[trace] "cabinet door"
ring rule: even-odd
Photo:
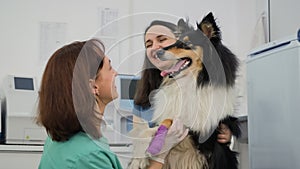
[[[40,159],[42,154],[42,152],[37,152],[11,151],[0,151],[0,162],[1,168],[6,169],[37,169],[39,164]]]

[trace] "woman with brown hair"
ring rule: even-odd
[[[39,124],[44,126],[49,136],[46,140],[44,147],[44,151],[39,165],[39,169],[49,169],[57,168],[61,169],[70,168],[87,169],[92,168],[121,169],[122,167],[115,153],[110,150],[107,140],[101,133],[101,126],[104,109],[109,102],[118,97],[115,81],[117,73],[112,67],[109,59],[104,53],[104,47],[101,41],[92,38],[91,40],[79,42],[74,42],[59,49],[52,55],[47,64],[43,75],[39,95],[39,99],[37,121]],[[178,137],[183,138],[184,135],[177,132]],[[155,168],[157,164],[153,164],[148,168]]]
[[[110,61],[104,54],[104,45],[99,41],[94,39],[88,41],[78,42],[74,42],[59,49],[52,55],[47,64],[42,78],[41,87],[39,93],[39,98],[37,122],[45,127],[49,136],[46,141],[44,146],[44,150],[39,167],[40,169],[49,168],[104,168],[122,168],[117,157],[109,148],[106,138],[101,136],[100,127],[105,106],[109,102],[118,96],[114,83],[114,79],[117,73],[110,65]]]

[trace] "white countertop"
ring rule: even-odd
[[[4,144],[0,145],[0,151],[19,151],[34,152],[42,152],[43,150],[43,145],[21,145],[7,144]]]
[[[8,144],[4,144],[0,145],[0,151],[16,151],[33,152],[42,152],[43,150],[43,145],[26,145]],[[116,153],[125,153],[132,152],[132,145],[124,146],[122,146],[110,145],[111,150]]]

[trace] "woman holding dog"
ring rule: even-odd
[[[58,168],[63,169],[68,168],[89,169],[94,168],[117,169],[121,169],[122,167],[115,153],[110,150],[107,140],[101,133],[102,118],[104,114],[104,109],[109,102],[118,97],[118,94],[115,85],[115,79],[117,72],[112,68],[110,59],[104,53],[104,47],[101,41],[94,39],[86,41],[76,42],[66,45],[59,49],[52,55],[47,64],[42,79],[39,95],[37,122],[45,127],[49,136],[46,140],[42,157],[39,165],[39,169],[43,169]],[[171,127],[177,134],[166,134],[171,136],[178,142],[185,137],[187,133],[181,130],[175,130],[183,124],[177,123],[177,126],[173,125]],[[162,168],[161,163],[155,161],[154,157],[152,162],[148,168]],[[156,157],[158,159],[163,158],[163,154]],[[171,145],[164,145],[173,147],[174,141]]]
[[[163,78],[160,74],[162,70],[168,69],[168,61],[162,61],[156,57],[156,51],[160,49],[168,46],[176,42],[177,39],[180,34],[180,31],[175,24],[168,22],[158,20],[154,20],[146,29],[144,35],[144,41],[146,52],[143,68],[139,85],[137,88],[136,94],[134,99],[135,107],[133,113],[137,116],[148,121],[151,128],[154,124],[151,122],[153,114],[153,110],[151,107],[151,97],[154,91],[159,88]],[[224,124],[220,124],[219,128],[220,132],[218,135],[218,142],[226,144],[230,143],[232,134],[228,126]]]

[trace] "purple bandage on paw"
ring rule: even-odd
[[[161,150],[164,144],[165,138],[167,134],[168,130],[167,126],[161,125],[158,129],[147,150],[147,152],[148,152],[152,155],[157,155]]]

